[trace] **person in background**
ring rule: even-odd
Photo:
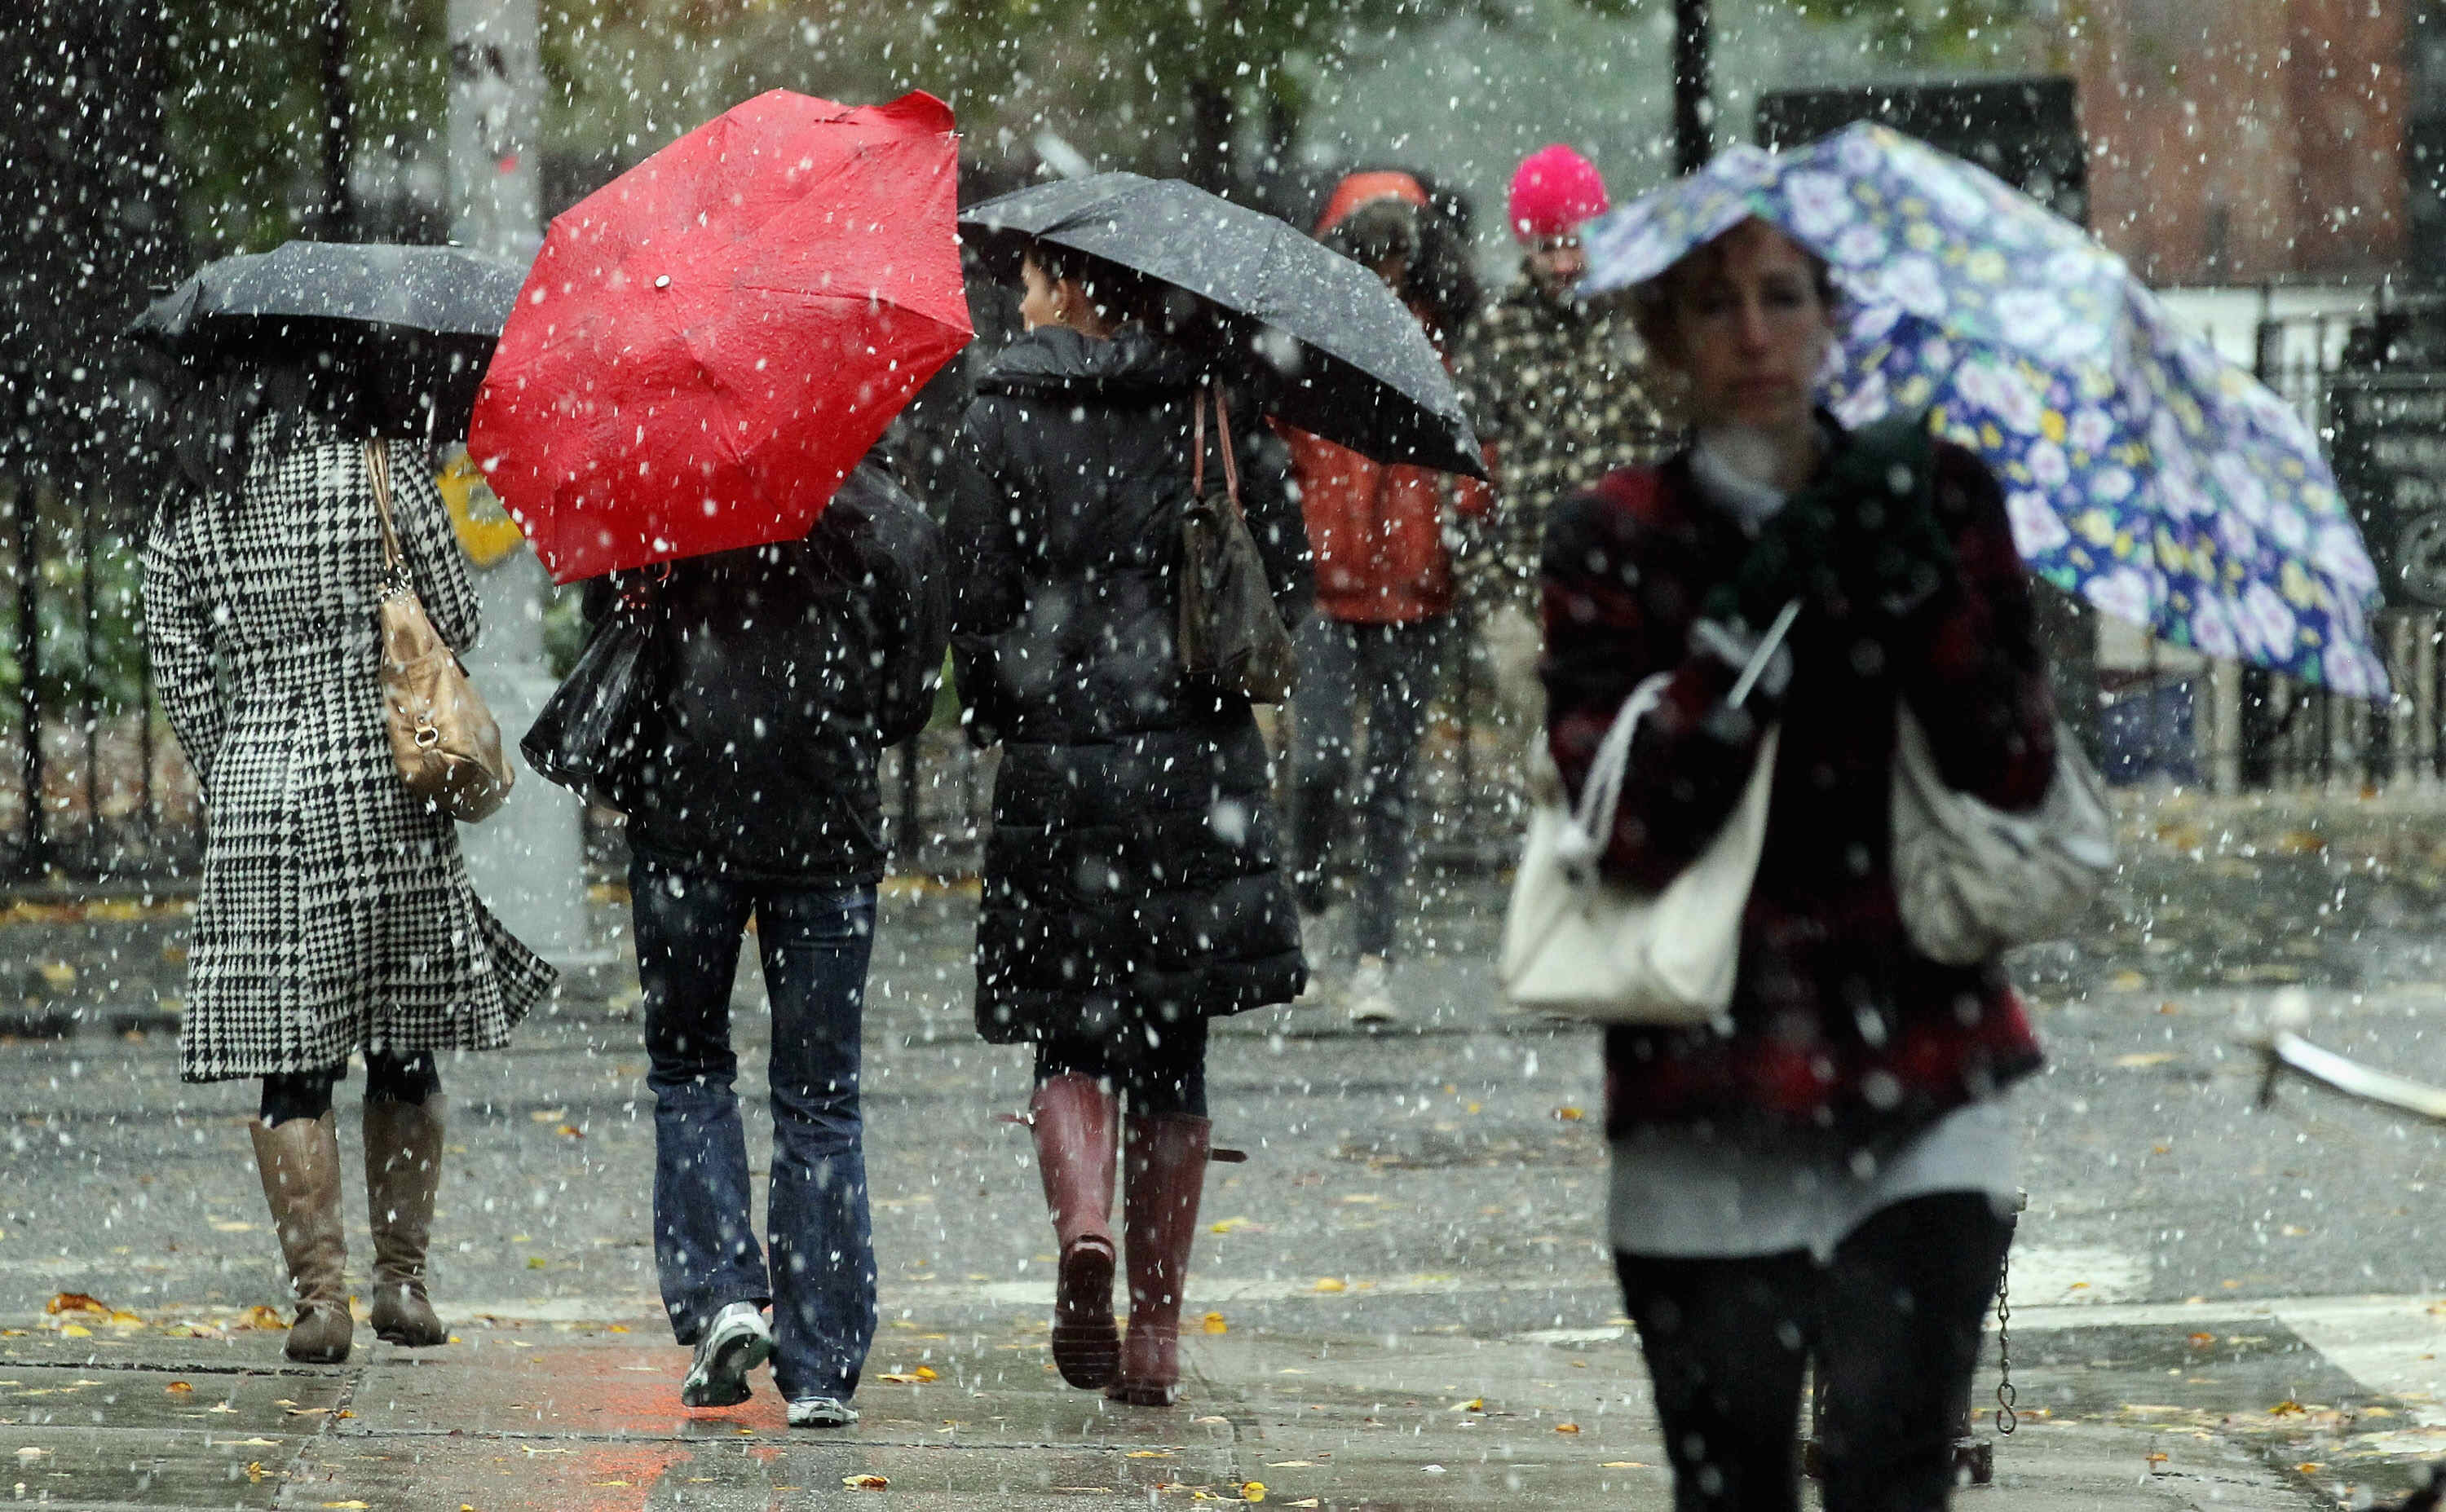
[[[166,713],[200,783],[209,826],[180,1030],[181,1077],[189,1082],[261,1077],[260,1110],[249,1135],[299,1307],[285,1345],[293,1361],[343,1362],[353,1339],[333,1092],[356,1054],[366,1062],[365,1167],[374,1256],[369,1323],[383,1341],[422,1348],[449,1341],[428,1299],[425,1269],[446,1129],[437,1053],[499,1049],[557,975],[507,932],[471,888],[452,817],[407,791],[391,753],[379,671],[375,611],[387,572],[367,449],[369,438],[405,426],[354,365],[319,351],[233,353],[203,374],[179,413],[178,475],[144,544],[142,599],[150,657]],[[420,452],[404,441],[380,441],[389,449],[396,532],[420,600],[442,641],[463,653],[480,631],[479,605],[440,494]]]
[[[1594,165],[1569,146],[1552,143],[1526,158],[1511,181],[1506,223],[1522,249],[1521,278],[1464,327],[1454,355],[1456,383],[1486,452],[1496,501],[1475,536],[1462,571],[1470,613],[1489,656],[1499,710],[1520,755],[1542,718],[1537,676],[1536,577],[1539,549],[1549,519],[1560,503],[1618,468],[1660,461],[1676,444],[1677,432],[1631,321],[1615,308],[1591,307],[1573,292],[1586,269],[1578,230],[1610,206],[1605,184]]]
[[[1659,360],[1685,377],[1695,440],[1659,466],[1612,473],[1556,513],[1542,569],[1550,756],[1573,796],[1629,694],[1655,674],[1668,681],[1632,747],[1599,868],[1617,884],[1654,891],[1687,868],[1722,829],[1759,759],[1768,728],[1779,728],[1762,848],[1741,918],[1733,997],[1723,1022],[1693,1028],[1609,1027],[1605,1041],[1612,1247],[1653,1384],[1679,1508],[1785,1512],[1799,1505],[1795,1426],[1804,1366],[1824,1385],[1823,1484],[1827,1507],[1939,1512],[1954,1486],[1952,1447],[2011,1229],[2017,1131],[2004,1093],[2042,1063],[2038,1038],[1999,960],[1944,965],[1917,952],[1904,927],[1892,872],[1890,796],[1899,707],[1917,716],[1947,784],[2009,813],[2037,810],[2055,777],[2054,701],[1999,481],[1973,453],[1931,439],[1918,415],[1847,433],[1815,400],[1837,327],[1828,267],[1762,220],[1735,226],[1635,291],[1637,319]],[[1796,601],[1801,608],[1783,645],[1767,651],[1759,632]],[[1727,696],[1754,659],[1763,674],[1739,708]]]
[[[732,1406],[751,1394],[747,1372],[769,1357],[791,1427],[845,1427],[875,1323],[875,1283],[859,1098],[863,997],[874,941],[877,889],[886,867],[876,754],[917,734],[931,713],[949,631],[944,551],[937,527],[900,488],[878,450],[858,464],[803,539],[727,551],[595,580],[588,588],[593,618],[625,590],[650,619],[649,674],[632,750],[604,794],[628,814],[631,905],[655,1111],[654,1247],[660,1291],[678,1341],[696,1351],[680,1395],[688,1407]],[[749,1163],[735,1089],[730,1000],[743,933],[752,918],[771,1007],[769,1263],[752,1230]]]
[[[1397,936],[1397,910],[1415,849],[1410,802],[1414,759],[1437,687],[1455,583],[1447,532],[1488,503],[1483,485],[1416,467],[1385,466],[1305,432],[1284,425],[1314,563],[1317,607],[1300,631],[1301,679],[1293,700],[1296,881],[1302,913],[1313,926],[1332,902],[1327,866],[1333,844],[1354,804],[1350,789],[1361,707],[1365,707],[1365,764],[1355,797],[1363,833],[1355,885],[1355,957],[1343,1004],[1354,1024],[1386,1023],[1399,1017],[1388,979]],[[1316,229],[1324,243],[1375,271],[1412,309],[1441,350],[1456,321],[1475,305],[1474,290],[1434,271],[1458,260],[1434,243],[1446,230],[1418,178],[1406,173],[1379,171],[1349,174],[1335,188]]]
[[[975,1017],[981,1038],[1033,1047],[1032,1130],[1059,1253],[1051,1350],[1063,1380],[1136,1406],[1168,1406],[1179,1391],[1177,1326],[1212,1140],[1205,1073],[1209,1019],[1294,999],[1306,981],[1300,932],[1270,803],[1270,760],[1243,693],[1184,673],[1176,643],[1183,517],[1199,474],[1214,479],[1234,447],[1240,502],[1276,605],[1291,620],[1309,595],[1307,542],[1288,483],[1286,456],[1249,398],[1242,347],[1148,280],[1070,250],[1038,242],[1019,266],[1026,333],[1003,351],[980,383],[964,422],[950,528],[958,590],[953,641],[956,681],[973,741],[999,745],[977,930]],[[1111,1294],[1118,1249],[1110,1223],[1119,1145],[1130,1299],[1127,1335],[1116,1335]]]

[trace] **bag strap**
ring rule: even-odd
[[[1216,419],[1227,495],[1235,513],[1243,515],[1238,490],[1236,464],[1229,424],[1226,401],[1219,383],[1210,383]],[[1205,448],[1206,390],[1201,390],[1195,400],[1193,496],[1202,499]]]
[[[1627,699],[1593,756],[1562,849],[1566,862],[1592,862],[1609,844],[1631,746],[1640,721],[1660,703],[1673,674],[1663,670],[1642,681]]]
[[[391,581],[399,586],[411,583],[405,559],[393,519],[391,484],[386,446],[378,439],[368,439],[364,443],[365,461],[376,504],[386,566]]]

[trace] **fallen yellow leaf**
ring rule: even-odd
[[[1584,1110],[1574,1106],[1566,1106],[1556,1110],[1554,1117],[1563,1121],[1581,1121],[1585,1116]]]
[[[1609,1468],[1644,1468],[1652,1466],[1644,1462],[1615,1461],[1617,1462],[1605,1462],[1600,1467]]]
[[[76,1324],[68,1324],[62,1327],[59,1331],[63,1335],[72,1337],[92,1337],[91,1329]]]
[[[191,1393],[194,1389],[189,1382],[180,1380],[170,1383],[165,1389],[166,1392],[174,1394]]]
[[[889,1483],[886,1477],[876,1474],[862,1474],[843,1477],[843,1484],[846,1488],[862,1491],[882,1491],[888,1487]]]
[[[1346,1290],[1346,1282],[1337,1278],[1328,1277],[1318,1279],[1313,1288],[1318,1293],[1340,1293]]]
[[[251,1484],[259,1484],[269,1472],[260,1461],[250,1461],[245,1467],[245,1472]]]
[[[1210,1311],[1204,1315],[1202,1321],[1203,1332],[1208,1335],[1222,1335],[1228,1333],[1228,1323],[1224,1316],[1219,1312]]]
[[[1218,1221],[1211,1225],[1211,1232],[1219,1235],[1228,1235],[1240,1229],[1252,1226],[1254,1221],[1245,1216],[1235,1216]]]
[[[1565,1422],[1555,1426],[1553,1430],[1558,1433],[1574,1434],[1581,1432],[1580,1427],[1574,1422]]]
[[[2164,1064],[2176,1059],[2173,1052],[2151,1052],[2125,1055],[2115,1057],[2111,1064],[2117,1069],[2141,1069]]]
[[[72,1313],[87,1313],[107,1316],[114,1311],[111,1307],[92,1297],[82,1293],[62,1292],[55,1295],[45,1306],[46,1315],[53,1316]]]
[[[361,1500],[344,1500],[322,1503],[321,1505],[326,1508],[348,1509],[359,1509],[367,1508],[370,1504]]]
[[[233,1326],[241,1329],[267,1330],[286,1330],[289,1322],[271,1307],[255,1304],[248,1307]]]
[[[913,1372],[920,1381],[932,1381],[937,1379],[937,1372],[930,1367],[919,1365]]]

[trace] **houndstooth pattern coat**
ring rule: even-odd
[[[203,1081],[328,1069],[355,1052],[498,1049],[555,975],[509,933],[472,892],[451,819],[406,791],[390,755],[383,718],[374,619],[384,558],[362,445],[313,424],[279,453],[268,420],[259,423],[243,485],[209,499],[182,490],[159,514],[144,553],[143,604],[155,675],[169,718],[201,781],[209,828],[201,890],[195,914],[181,1045],[183,1078]],[[442,502],[426,471],[399,446],[391,467],[398,526],[420,595],[440,636],[463,651],[479,631],[478,606]]]

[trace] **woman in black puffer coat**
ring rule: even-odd
[[[1125,272],[1042,246],[1025,261],[1026,334],[996,361],[966,416],[950,535],[958,588],[953,616],[954,668],[973,739],[1002,745],[978,932],[977,1026],[987,1040],[1037,1047],[1031,1121],[1062,1255],[1053,1352],[1066,1380],[1141,1406],[1168,1404],[1176,1396],[1179,1297],[1210,1146],[1203,1082],[1207,1018],[1294,999],[1307,974],[1269,793],[1269,758],[1245,697],[1183,678],[1176,644],[1181,520],[1192,495],[1194,401],[1220,385],[1229,395],[1242,505],[1287,620],[1308,601],[1306,532],[1287,486],[1288,457],[1203,343],[1164,334],[1161,304]],[[1123,1189],[1132,1308],[1125,1344],[1113,1327],[1111,1208],[1120,1096],[1129,1102]],[[1208,400],[1208,477],[1223,464]]]

